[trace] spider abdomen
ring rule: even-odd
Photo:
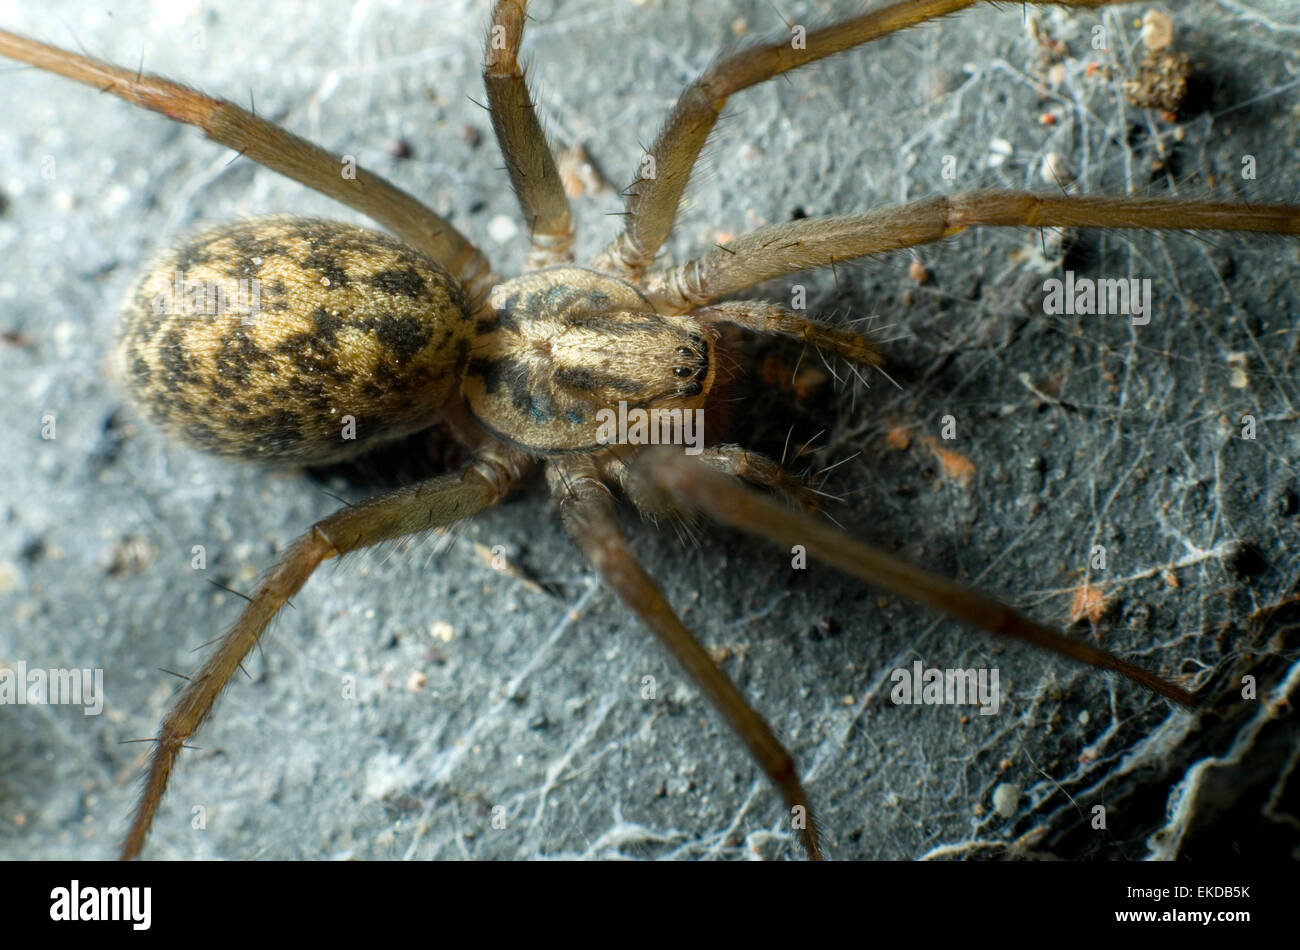
[[[391,237],[354,226],[314,219],[280,217],[249,220],[205,232],[156,259],[126,301],[117,351],[118,373],[152,420],[200,448],[227,456],[313,465],[348,458],[373,445],[425,428],[458,392],[473,326],[461,287],[439,264]]]

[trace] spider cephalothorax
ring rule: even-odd
[[[623,280],[584,268],[557,266],[527,274],[494,287],[488,301],[489,313],[479,321],[463,391],[475,420],[498,438],[541,454],[597,450],[601,445],[599,412],[623,404],[634,409],[693,410],[704,403],[713,381],[712,332],[690,318],[659,315],[638,288]]]
[[[492,120],[532,238],[528,273],[506,281],[453,225],[392,185],[324,151],[246,110],[161,79],[0,32],[0,53],[74,78],[201,128],[217,142],[364,212],[395,236],[299,217],[254,220],[211,231],[160,257],[128,302],[117,367],[138,400],[162,425],[203,448],[242,457],[304,465],[341,459],[444,419],[472,455],[465,468],[352,505],[313,526],[286,549],[200,671],[188,681],[156,736],[148,779],[122,854],[139,854],[179,754],[270,622],[322,562],[373,545],[447,525],[494,504],[541,463],[568,534],[602,577],[655,634],[734,729],[787,801],[791,825],[813,858],[821,852],[791,755],[695,640],[622,539],[609,488],[621,486],[638,506],[655,513],[705,512],[978,626],[1123,675],[1185,705],[1191,693],[1086,642],[1062,635],[974,592],[897,560],[740,484],[743,479],[797,502],[807,497],[778,463],[741,447],[714,443],[693,460],[677,449],[644,450],[637,440],[610,440],[601,422],[613,410],[701,411],[716,377],[715,324],[724,323],[799,340],[864,367],[879,364],[882,355],[867,337],[765,301],[725,299],[781,275],[946,238],[976,226],[1223,230],[1300,234],[1300,207],[1163,198],[1114,198],[1015,191],[956,193],[862,214],[804,219],[760,229],[679,265],[653,269],[695,162],[730,95],[789,70],[973,4],[976,0],[904,0],[723,58],[682,94],[630,189],[626,226],[587,269],[572,266],[569,206],[517,60],[525,20],[523,0],[495,3],[484,74]],[[1078,0],[1095,8],[1113,0]]]

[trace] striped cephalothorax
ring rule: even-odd
[[[617,442],[606,429],[610,414],[621,408],[645,412],[692,411],[701,408],[714,380],[713,331],[694,318],[658,314],[643,293],[626,281],[584,268],[556,265],[498,284],[489,296],[487,316],[478,321],[463,391],[474,420],[500,439],[541,454],[592,452]]]
[[[810,508],[813,494],[772,460],[708,434],[708,446],[648,448],[632,428],[602,429],[612,413],[703,413],[715,376],[715,327],[722,323],[792,338],[866,368],[880,364],[879,351],[865,336],[764,301],[731,299],[758,283],[795,272],[940,240],[975,226],[1219,230],[1300,234],[1300,207],[1169,198],[1101,197],[1007,191],[959,193],[855,215],[810,218],[759,229],[678,266],[654,266],[696,161],[729,96],[789,70],[973,4],[977,0],[903,0],[720,59],[681,95],[630,188],[624,230],[585,268],[573,266],[569,204],[517,60],[525,20],[523,0],[494,4],[484,75],[492,122],[532,239],[527,271],[506,281],[453,225],[383,179],[346,162],[248,111],[183,86],[0,31],[0,54],[73,78],[202,129],[212,140],[367,214],[391,234],[323,221],[286,217],[246,221],[202,234],[158,258],[127,303],[116,365],[144,412],[199,448],[245,458],[300,465],[339,460],[442,421],[472,455],[465,468],[352,505],[313,526],[287,549],[163,721],[123,856],[139,854],[180,751],[277,612],[326,559],[450,523],[491,506],[531,472],[542,467],[569,535],[605,580],[671,652],[781,791],[790,809],[790,825],[812,858],[820,855],[818,838],[793,761],[776,737],[691,635],[622,539],[608,486],[620,487],[639,508],[656,513],[702,511],[978,626],[1123,675],[1185,705],[1191,693],[1088,643],[1060,634],[974,592],[899,561],[741,483],[751,481],[799,507]],[[1073,0],[1077,6],[1101,7],[1116,0]]]

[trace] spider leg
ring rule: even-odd
[[[476,308],[493,282],[490,265],[485,256],[449,222],[388,181],[237,106],[151,74],[141,74],[0,29],[0,54],[97,88],[129,102],[201,129],[207,137],[239,152],[254,161],[361,212],[447,268],[465,288]]]
[[[643,475],[657,488],[688,509],[703,511],[720,522],[785,545],[802,545],[808,553],[846,573],[992,633],[1019,639],[1090,665],[1114,671],[1185,706],[1195,706],[1196,700],[1190,693],[1102,649],[1065,636],[1022,615],[1007,606],[936,575],[907,564],[888,552],[862,543],[816,519],[776,503],[672,449],[645,450],[633,477]]]
[[[693,311],[690,315],[705,323],[722,322],[734,324],[757,333],[782,336],[826,349],[855,363],[871,366],[878,366],[884,361],[879,348],[864,335],[807,318],[776,304],[764,301],[727,301]]]
[[[174,763],[186,740],[201,726],[224,688],[280,608],[298,591],[323,561],[378,543],[446,525],[472,515],[498,501],[522,475],[525,462],[513,453],[488,451],[463,470],[394,491],[340,511],[323,520],[299,537],[271,568],[237,620],[199,671],[186,685],[163,720],[156,741],[145,785],[120,855],[126,861],[138,855],[167,786]]]
[[[740,478],[749,483],[770,489],[782,497],[790,505],[808,512],[816,512],[819,508],[819,499],[817,493],[799,478],[789,473],[777,462],[766,455],[735,444],[722,444],[705,448],[696,458],[701,463],[720,473]],[[636,484],[637,480],[633,478],[631,483]]]
[[[538,119],[517,57],[523,36],[526,0],[497,0],[488,34],[484,78],[493,126],[515,192],[520,202],[524,218],[530,227],[532,249],[527,262],[529,270],[572,261],[571,248],[573,233],[570,209],[554,158]]]
[[[820,859],[817,833],[792,758],[765,723],[685,627],[651,577],[628,550],[617,521],[610,492],[600,481],[595,467],[588,460],[555,460],[546,468],[551,490],[557,499],[566,532],[603,579],[638,616],[676,660],[730,726],[783,795],[810,859]]]
[[[624,231],[597,256],[594,267],[636,279],[644,273],[671,232],[681,198],[702,149],[730,96],[794,69],[920,23],[960,11],[985,0],[902,0],[891,5],[854,16],[805,33],[800,44],[790,37],[736,52],[711,66],[682,93],[642,164],[642,175],[628,188],[627,219]],[[1068,5],[1096,8],[1129,0],[1026,0],[1037,5]]]
[[[789,504],[809,512],[814,512],[820,509],[820,496],[801,479],[785,470],[780,463],[768,456],[736,444],[720,444],[704,447],[697,456],[698,460],[716,470],[776,492]],[[660,492],[644,490],[650,488],[643,479],[635,477],[634,467],[627,458],[608,452],[596,461],[601,480],[612,483],[625,493],[639,510],[653,518],[668,516],[681,518],[688,515]]]
[[[811,218],[758,229],[684,264],[651,273],[646,278],[646,294],[660,312],[675,314],[687,312],[766,280],[855,258],[939,241],[973,226],[1026,227],[1082,227],[1128,229],[1248,231],[1300,235],[1300,206],[1273,204],[1251,205],[1202,199],[1080,196],[1014,191],[980,191],[950,196],[937,196],[859,215]]]

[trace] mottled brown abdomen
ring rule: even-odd
[[[472,327],[462,289],[441,266],[393,238],[358,227],[321,220],[283,217],[249,220],[203,233],[157,259],[126,303],[117,354],[120,373],[134,396],[153,420],[200,448],[228,456],[303,464],[337,461],[381,442],[428,427],[448,401],[458,396],[460,377],[467,360]]]

